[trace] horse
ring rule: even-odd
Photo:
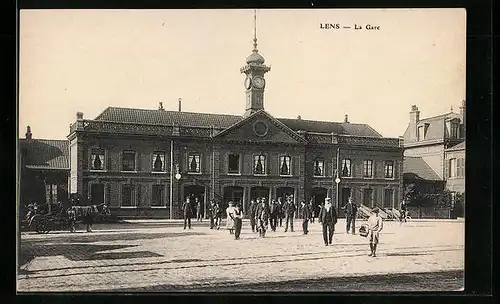
[[[110,211],[106,203],[102,203],[98,205],[82,206],[73,206],[69,208],[66,213],[69,219],[70,232],[75,232],[75,224],[80,222],[86,225],[86,232],[92,232],[92,225],[98,217],[102,216],[111,215]]]

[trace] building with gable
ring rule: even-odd
[[[160,105],[159,109],[140,109],[109,107],[94,119],[84,119],[81,112],[77,113],[77,119],[70,127],[69,139],[70,170],[69,191],[91,204],[107,202],[114,214],[124,217],[182,218],[180,207],[186,197],[198,198],[206,208],[209,200],[219,200],[225,205],[229,200],[241,201],[246,214],[250,200],[259,197],[270,199],[292,195],[295,202],[313,200],[317,206],[329,195],[340,208],[351,195],[356,203],[391,208],[398,205],[402,195],[403,150],[399,138],[385,138],[367,124],[349,123],[347,115],[344,122],[332,122],[272,117],[264,108],[265,74],[271,70],[257,49],[257,39],[254,37],[254,47],[240,71],[245,77],[246,108],[241,115],[214,114],[183,112],[179,101],[179,111],[167,111]]]
[[[404,134],[404,183],[407,184],[417,181],[421,185],[427,185],[421,189],[426,189],[433,193],[438,189],[451,191],[453,197],[458,193],[465,193],[465,132],[466,104],[463,100],[459,113],[454,113],[453,109],[448,113],[423,119],[420,119],[420,112],[417,106],[413,104],[410,114],[410,122]]]
[[[20,175],[19,196],[21,205],[27,205],[34,202],[40,204],[61,202],[66,203],[68,199],[68,184],[70,167],[69,164],[69,144],[68,140],[33,139],[31,129],[28,125],[25,139],[19,139],[19,166],[18,171]]]

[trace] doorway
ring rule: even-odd
[[[98,205],[104,202],[105,202],[104,197],[104,184],[100,183],[93,183],[95,184],[91,184],[90,190],[91,188],[90,199],[90,204],[93,205]]]
[[[320,206],[324,203],[325,199],[327,196],[327,189],[325,188],[320,187],[316,187],[311,189],[311,199],[313,206],[313,211],[316,218],[319,214]]]
[[[196,206],[197,208],[196,198],[201,204],[201,213],[204,214],[206,209],[205,206],[205,187],[197,185],[187,185],[189,186],[184,186],[184,191],[183,196],[184,194],[183,202],[188,196],[190,199],[190,201],[193,212],[194,210],[193,215],[197,214],[196,213]]]
[[[242,203],[243,199],[243,194],[244,190],[243,187],[239,186],[228,186],[224,188],[224,192],[222,206],[225,210],[228,206],[229,201],[233,201],[235,203],[240,203],[240,205],[243,209]],[[245,210],[243,210],[244,212],[245,214]]]
[[[255,200],[258,198],[265,198],[267,202],[269,199],[269,188],[267,187],[263,187],[259,186],[257,187],[252,187],[250,191],[250,198],[251,200]]]
[[[285,202],[287,197],[290,197],[294,198],[295,189],[291,187],[278,187],[276,190],[276,199],[281,198],[282,202]],[[296,201],[293,199],[294,203]]]

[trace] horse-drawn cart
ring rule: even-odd
[[[66,214],[66,213],[61,211],[61,212],[54,214],[36,214],[31,217],[28,224],[29,230],[34,231],[38,233],[47,233],[51,231],[58,230],[67,230],[70,225],[70,218]]]
[[[46,208],[39,208],[38,206],[31,208],[29,212],[21,223],[21,230],[35,231],[41,234],[56,230],[67,230],[75,233],[75,225],[79,223],[85,224],[87,232],[91,232],[91,226],[95,221],[110,215],[109,209],[108,209],[106,204],[86,206],[72,206],[66,209],[61,204],[52,209],[52,212],[48,212]]]

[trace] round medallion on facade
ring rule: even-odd
[[[252,84],[251,77],[249,76],[247,76],[246,80],[245,78],[245,82],[244,84],[246,89],[248,90],[250,89]]]
[[[266,136],[269,130],[267,125],[265,122],[258,120],[260,121],[256,121],[253,125],[254,132],[257,136],[261,137]]]
[[[265,85],[265,79],[260,76],[255,76],[252,81],[255,88],[259,89],[263,89]]]

